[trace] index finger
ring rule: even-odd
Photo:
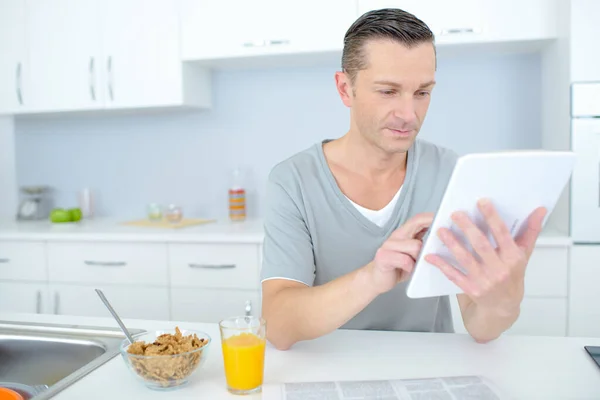
[[[420,233],[430,227],[433,221],[434,217],[434,213],[421,213],[417,214],[410,218],[402,225],[392,234],[395,238],[402,239],[413,239],[417,237]]]

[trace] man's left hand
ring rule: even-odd
[[[486,310],[497,316],[509,316],[517,313],[524,295],[524,284],[525,270],[541,230],[546,211],[543,207],[536,209],[530,216],[523,234],[515,240],[494,207],[488,199],[479,202],[478,206],[491,232],[497,247],[495,248],[484,234],[471,220],[466,213],[460,212],[453,214],[452,220],[463,233],[477,255],[479,260],[461,244],[449,229],[443,228],[436,232],[467,274],[462,273],[439,256],[430,254],[424,259],[436,266],[467,295],[480,311]]]

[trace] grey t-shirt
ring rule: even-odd
[[[325,158],[321,142],[276,165],[270,173],[267,185],[264,227],[265,231],[261,280],[283,278],[298,281],[310,286],[323,284],[357,269],[372,261],[377,250],[394,230],[415,214],[423,212],[436,212],[457,158],[456,153],[418,138],[408,151],[406,176],[401,193],[391,217],[381,228],[359,212],[339,188]],[[406,282],[402,282],[390,291],[379,296],[341,328],[356,329],[438,332],[454,332],[448,296],[420,299],[411,299],[406,296]]]

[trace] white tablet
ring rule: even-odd
[[[440,205],[426,239],[407,288],[407,295],[411,298],[421,298],[462,293],[461,289],[451,281],[435,266],[424,260],[426,254],[437,254],[462,271],[452,254],[439,238],[436,232],[440,227],[450,228],[468,250],[473,250],[460,230],[451,220],[452,213],[459,210],[465,211],[495,246],[495,242],[478,209],[476,203],[481,198],[489,198],[497,209],[512,233],[513,237],[517,237],[526,226],[527,218],[537,207],[544,206],[548,210],[544,224],[569,181],[574,165],[576,156],[571,152],[535,150],[471,154],[460,157],[455,166]]]

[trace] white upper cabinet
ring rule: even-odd
[[[19,112],[23,107],[24,102],[28,100],[24,86],[25,76],[28,65],[26,42],[26,9],[25,0],[1,0],[0,5],[0,109],[0,113],[5,113],[9,114]]]
[[[600,51],[598,51],[600,39],[600,1],[596,0],[571,0],[571,39],[570,44],[571,54],[571,81],[600,81]]]
[[[104,10],[103,43],[102,47],[103,61],[102,67],[105,75],[102,87],[107,108],[135,108],[159,106],[178,106],[193,100],[185,98],[185,89],[198,91],[201,98],[196,105],[207,106],[211,103],[208,89],[209,77],[201,72],[184,76],[180,55],[179,2],[159,0],[107,0],[102,3]]]
[[[101,107],[102,101],[99,91],[99,80],[101,33],[101,19],[98,0],[27,0],[29,67],[29,84],[27,110],[32,112],[89,110]]]
[[[196,0],[183,0],[182,27],[182,56],[184,60],[200,60],[283,53],[316,52],[326,50],[340,50],[343,46],[343,36],[357,16],[356,0],[330,0],[326,1],[310,0],[224,0],[218,1]]]
[[[0,114],[64,112],[90,110],[186,107],[211,107],[210,76],[209,71],[182,64],[180,50],[180,2],[155,0],[9,0],[0,3],[0,87],[8,89],[0,92]]]
[[[556,10],[556,0],[451,0],[359,0],[359,15],[374,9],[385,8],[400,8],[406,10],[425,22],[435,34],[437,44],[469,43],[517,41],[552,38],[556,36],[557,17]]]

